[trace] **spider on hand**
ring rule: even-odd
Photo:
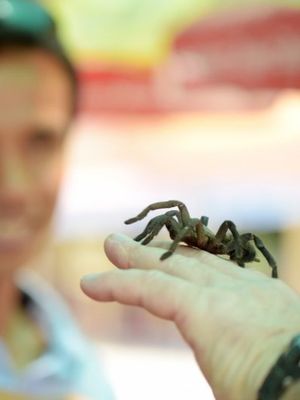
[[[277,279],[278,275],[276,262],[259,237],[252,233],[239,234],[235,225],[232,221],[228,220],[223,222],[215,235],[208,227],[208,217],[202,216],[199,218],[191,218],[186,206],[182,202],[175,200],[152,203],[135,217],[125,221],[125,224],[132,224],[146,217],[149,212],[153,210],[178,207],[178,210],[171,210],[150,220],[143,232],[133,239],[140,242],[144,245],[148,244],[160,231],[165,225],[173,241],[170,246],[169,250],[161,256],[161,261],[172,255],[181,241],[188,245],[188,246],[201,249],[217,255],[228,255],[229,259],[235,262],[241,267],[245,267],[245,263],[259,260],[256,256],[256,251],[255,246],[263,254],[272,270],[272,277]]]

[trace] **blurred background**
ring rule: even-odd
[[[146,221],[129,226],[123,224],[124,220],[135,215],[152,202],[175,199],[185,202],[193,216],[208,215],[210,227],[214,230],[226,219],[233,220],[242,232],[256,232],[278,260],[280,276],[300,292],[299,244],[300,240],[300,9],[298,0],[246,0],[167,0],[44,0],[43,2],[59,21],[61,37],[76,64],[80,80],[80,103],[67,158],[67,170],[56,214],[54,234],[44,255],[44,274],[60,287],[82,324],[82,328],[97,341],[119,399],[150,399],[213,399],[211,392],[198,370],[192,356],[173,326],[139,310],[114,304],[95,304],[80,293],[78,282],[82,274],[112,268],[103,252],[103,240],[107,234],[117,231],[134,236],[142,230]],[[264,260],[248,267],[255,268],[270,274],[270,269]]]

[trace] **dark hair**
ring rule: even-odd
[[[46,51],[53,55],[61,64],[65,70],[70,80],[72,87],[72,95],[73,101],[72,108],[72,112],[75,113],[77,107],[78,87],[77,77],[75,69],[73,65],[62,46],[57,36],[56,29],[56,25],[53,19],[48,12],[33,0],[0,0],[0,52],[12,48],[35,49],[41,49]]]

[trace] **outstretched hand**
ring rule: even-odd
[[[253,400],[267,372],[293,336],[300,332],[300,296],[281,281],[267,277],[261,273],[241,268],[230,262],[206,252],[182,246],[168,259],[160,262],[160,258],[170,243],[151,242],[151,246],[143,246],[123,235],[112,235],[105,241],[105,249],[108,259],[120,269],[83,277],[81,284],[82,290],[89,296],[98,301],[116,301],[123,304],[140,306],[157,316],[174,322],[184,338],[191,347],[198,363],[210,384],[217,399],[228,400]]]

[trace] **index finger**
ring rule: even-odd
[[[150,270],[154,269],[162,271],[171,275],[177,276],[195,283],[208,285],[216,283],[220,279],[225,279],[224,275],[197,259],[191,257],[187,257],[182,254],[175,253],[170,257],[162,261],[159,259],[164,252],[164,249],[156,247],[145,246],[138,243],[124,235],[112,234],[106,240],[104,246],[106,254],[110,261],[119,268],[124,269],[131,269],[133,268],[145,270]]]
[[[175,254],[183,255],[188,258],[192,258],[197,260],[201,263],[205,264],[210,267],[215,269],[219,272],[231,277],[236,278],[243,276],[245,270],[238,267],[236,263],[216,254],[213,254],[201,249],[195,248],[185,245],[179,245],[176,249]],[[170,242],[155,240],[148,244],[149,247],[155,247],[168,250],[170,246]]]

